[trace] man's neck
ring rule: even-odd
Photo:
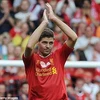
[[[39,56],[43,58],[45,58],[51,55],[51,53],[47,55],[44,55],[39,52],[38,51]]]

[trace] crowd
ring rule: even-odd
[[[21,57],[24,51],[29,38],[32,33],[37,27],[40,23],[41,23],[43,10],[45,9],[45,2],[49,2],[53,8],[54,11],[61,20],[62,20],[74,30],[78,36],[78,39],[75,45],[75,49],[73,53],[69,56],[68,60],[71,61],[100,61],[100,8],[100,0],[0,0],[0,60],[19,60],[23,59]],[[69,68],[65,69],[65,82],[67,87],[66,92],[68,92],[69,100],[100,100],[100,68],[89,69],[91,68],[84,69],[80,67],[81,68],[74,69],[76,68]],[[7,66],[7,67],[0,66],[0,97],[3,96],[14,96],[20,98],[17,100],[27,100],[28,96],[27,95],[28,86],[26,81],[25,76],[24,68],[22,67]],[[50,22],[48,27],[50,27],[54,32],[55,37],[55,41],[53,50],[55,51],[56,49],[61,47],[64,42],[67,38],[66,36],[62,34],[62,32],[59,27],[54,24],[54,23]],[[37,46],[35,46],[33,50],[37,51]]]

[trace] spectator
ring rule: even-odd
[[[88,95],[87,97],[83,89],[84,81],[84,80],[80,78],[81,79],[77,79],[76,81],[75,88],[75,94],[76,100],[86,100],[87,99],[88,100]]]
[[[92,15],[95,20],[100,21],[100,1],[98,0],[90,0],[92,1],[91,8]]]
[[[96,36],[100,38],[100,26],[99,24],[96,30]]]
[[[75,91],[73,87],[71,86],[67,86],[67,91],[69,100],[77,100],[75,96]]]
[[[2,0],[1,3],[0,7],[1,5],[0,15],[0,34],[3,34],[5,32],[9,32],[9,31],[14,25],[14,12],[12,11],[11,10],[9,6],[8,0]]]
[[[9,33],[11,37],[12,38],[18,34],[20,35],[21,33],[21,28],[22,22],[21,21],[16,19],[15,22],[14,28],[13,26],[10,31],[9,32]]]
[[[22,48],[22,52],[23,52],[26,46],[27,42],[29,38],[29,33],[30,35],[29,31],[29,27],[27,23],[23,23],[21,27],[21,34],[17,34],[12,40],[13,44],[16,46],[21,46]]]
[[[55,35],[54,33],[55,37],[54,35],[55,38],[53,51],[54,51],[62,46],[65,41],[65,37],[66,37],[63,33],[61,29],[56,25],[55,25],[54,29]]]
[[[15,50],[14,52],[15,46],[11,43],[10,42],[7,46],[8,54],[7,53],[8,57],[8,60],[14,60],[15,59],[14,54]]]
[[[15,60],[21,60],[21,58],[22,48],[20,46],[16,46],[14,52]]]
[[[0,84],[0,97],[5,97],[6,95],[6,88],[5,84],[1,83]]]
[[[100,40],[98,38],[93,36],[93,31],[91,26],[87,26],[85,29],[85,33],[80,37],[79,36],[77,43],[76,41],[75,49],[77,49],[79,54],[79,60],[83,60],[92,61],[93,57],[93,52],[95,44]],[[84,41],[84,42],[83,43],[83,41]],[[90,52],[91,52],[91,53],[90,54]]]
[[[23,0],[14,0],[13,3],[13,8],[15,12],[16,12],[22,1]],[[30,11],[34,5],[35,5],[37,0],[29,0],[30,4],[30,6],[28,10]]]
[[[93,89],[92,96],[92,100],[96,100],[96,95],[100,90],[100,77],[99,79],[100,76],[98,75],[97,74],[94,78],[94,82],[95,88]]]
[[[87,26],[85,22],[80,22],[78,25],[77,33],[79,37],[84,35],[86,26]]]
[[[95,44],[93,54],[93,61],[100,61],[100,49],[99,44],[100,46],[100,41],[99,41]]]
[[[57,14],[59,15],[61,13],[61,9],[65,2],[67,5],[66,12],[65,13],[69,16],[67,17],[72,18],[73,13],[76,11],[76,7],[74,1],[75,0],[60,0],[57,4],[56,9],[55,9]]]
[[[91,15],[91,2],[89,0],[85,0],[83,1],[82,12],[82,16],[83,20],[88,24],[86,25],[90,25],[91,24],[91,20],[89,14]]]
[[[21,84],[19,96],[19,100],[27,100],[28,98],[28,86],[27,82],[25,82]]]
[[[85,72],[84,78],[85,84],[83,85],[83,89],[87,96],[88,95],[90,99],[90,100],[94,100],[95,94],[95,92],[96,94],[95,89],[97,89],[97,85],[93,84],[92,82],[93,78],[93,74],[91,72],[87,71],[88,72]]]
[[[7,56],[8,52],[7,47],[11,40],[9,34],[7,33],[3,33],[2,44],[2,55],[3,59],[8,59],[8,54]]]
[[[28,11],[29,7],[30,4],[28,0],[22,0],[20,6],[18,13],[15,14],[15,18],[23,22],[27,22],[27,21],[30,16],[30,12]]]

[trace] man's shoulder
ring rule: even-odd
[[[54,51],[54,53],[58,53],[59,55],[59,52],[65,50],[63,51],[71,50],[72,52],[73,48],[69,47],[65,42],[60,48]]]
[[[32,59],[32,58],[35,54],[36,53],[32,53],[29,57],[25,57],[25,54],[23,52],[22,57],[23,61],[25,59]]]

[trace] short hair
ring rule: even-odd
[[[45,28],[40,37],[39,40],[39,41],[43,40],[41,39],[46,37],[49,38],[51,37],[54,38],[54,33],[51,29],[47,28]]]
[[[28,84],[27,81],[25,81],[20,84],[20,88],[23,87],[24,84]]]

